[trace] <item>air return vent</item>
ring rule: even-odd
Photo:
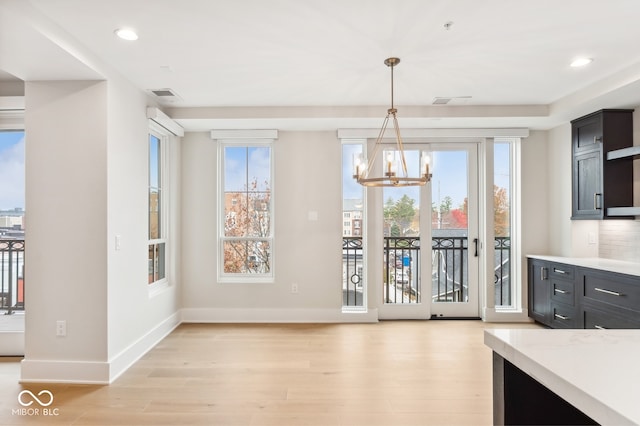
[[[435,97],[432,103],[435,105],[439,105],[448,104],[451,100],[453,98],[443,97]]]
[[[155,95],[159,97],[179,97],[171,90],[173,89],[165,88],[163,89],[159,89],[151,90],[151,92]]]
[[[435,105],[445,105],[450,103],[457,104],[464,104],[468,102],[472,97],[470,96],[455,96],[451,97],[435,97],[433,100],[432,104]]]

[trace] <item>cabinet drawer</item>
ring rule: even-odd
[[[582,294],[585,300],[600,302],[619,307],[640,311],[640,279],[611,273],[607,274],[603,274],[592,272],[587,272],[583,274],[582,287]]]
[[[575,306],[575,287],[573,281],[567,281],[554,278],[550,280],[551,284],[550,288],[551,292],[551,300],[557,302],[563,303],[571,306]]]
[[[576,317],[577,311],[575,307],[566,305],[561,303],[557,303],[551,302],[551,327],[556,328],[576,328],[578,322]]]
[[[640,328],[640,321],[635,321],[630,317],[624,317],[626,316],[603,311],[589,306],[584,306],[583,310],[584,328],[587,329],[636,329]]]
[[[575,273],[575,268],[572,266],[563,264],[555,263],[551,263],[549,266],[549,278],[556,278],[571,281],[574,279]]]

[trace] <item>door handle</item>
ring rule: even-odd
[[[599,201],[602,195],[601,193],[594,193],[594,210],[601,210],[602,208],[600,205]]]
[[[478,257],[478,240],[479,242],[478,238],[474,238],[473,243],[474,241],[475,249],[474,257]]]

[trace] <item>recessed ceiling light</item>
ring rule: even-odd
[[[115,30],[115,33],[119,38],[130,41],[134,41],[138,39],[138,34],[133,30],[129,28],[122,28]]]
[[[594,61],[593,60],[592,58],[577,58],[569,65],[572,67],[582,67],[587,65]]]

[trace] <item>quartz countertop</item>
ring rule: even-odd
[[[537,259],[566,264],[619,273],[637,276],[640,276],[640,263],[602,258],[581,258],[541,255],[534,255],[527,255],[527,257]]]
[[[640,424],[640,365],[638,358],[640,351],[640,330],[570,330],[548,329],[492,329],[484,331],[484,341],[492,350],[599,423],[606,425],[617,425]]]

